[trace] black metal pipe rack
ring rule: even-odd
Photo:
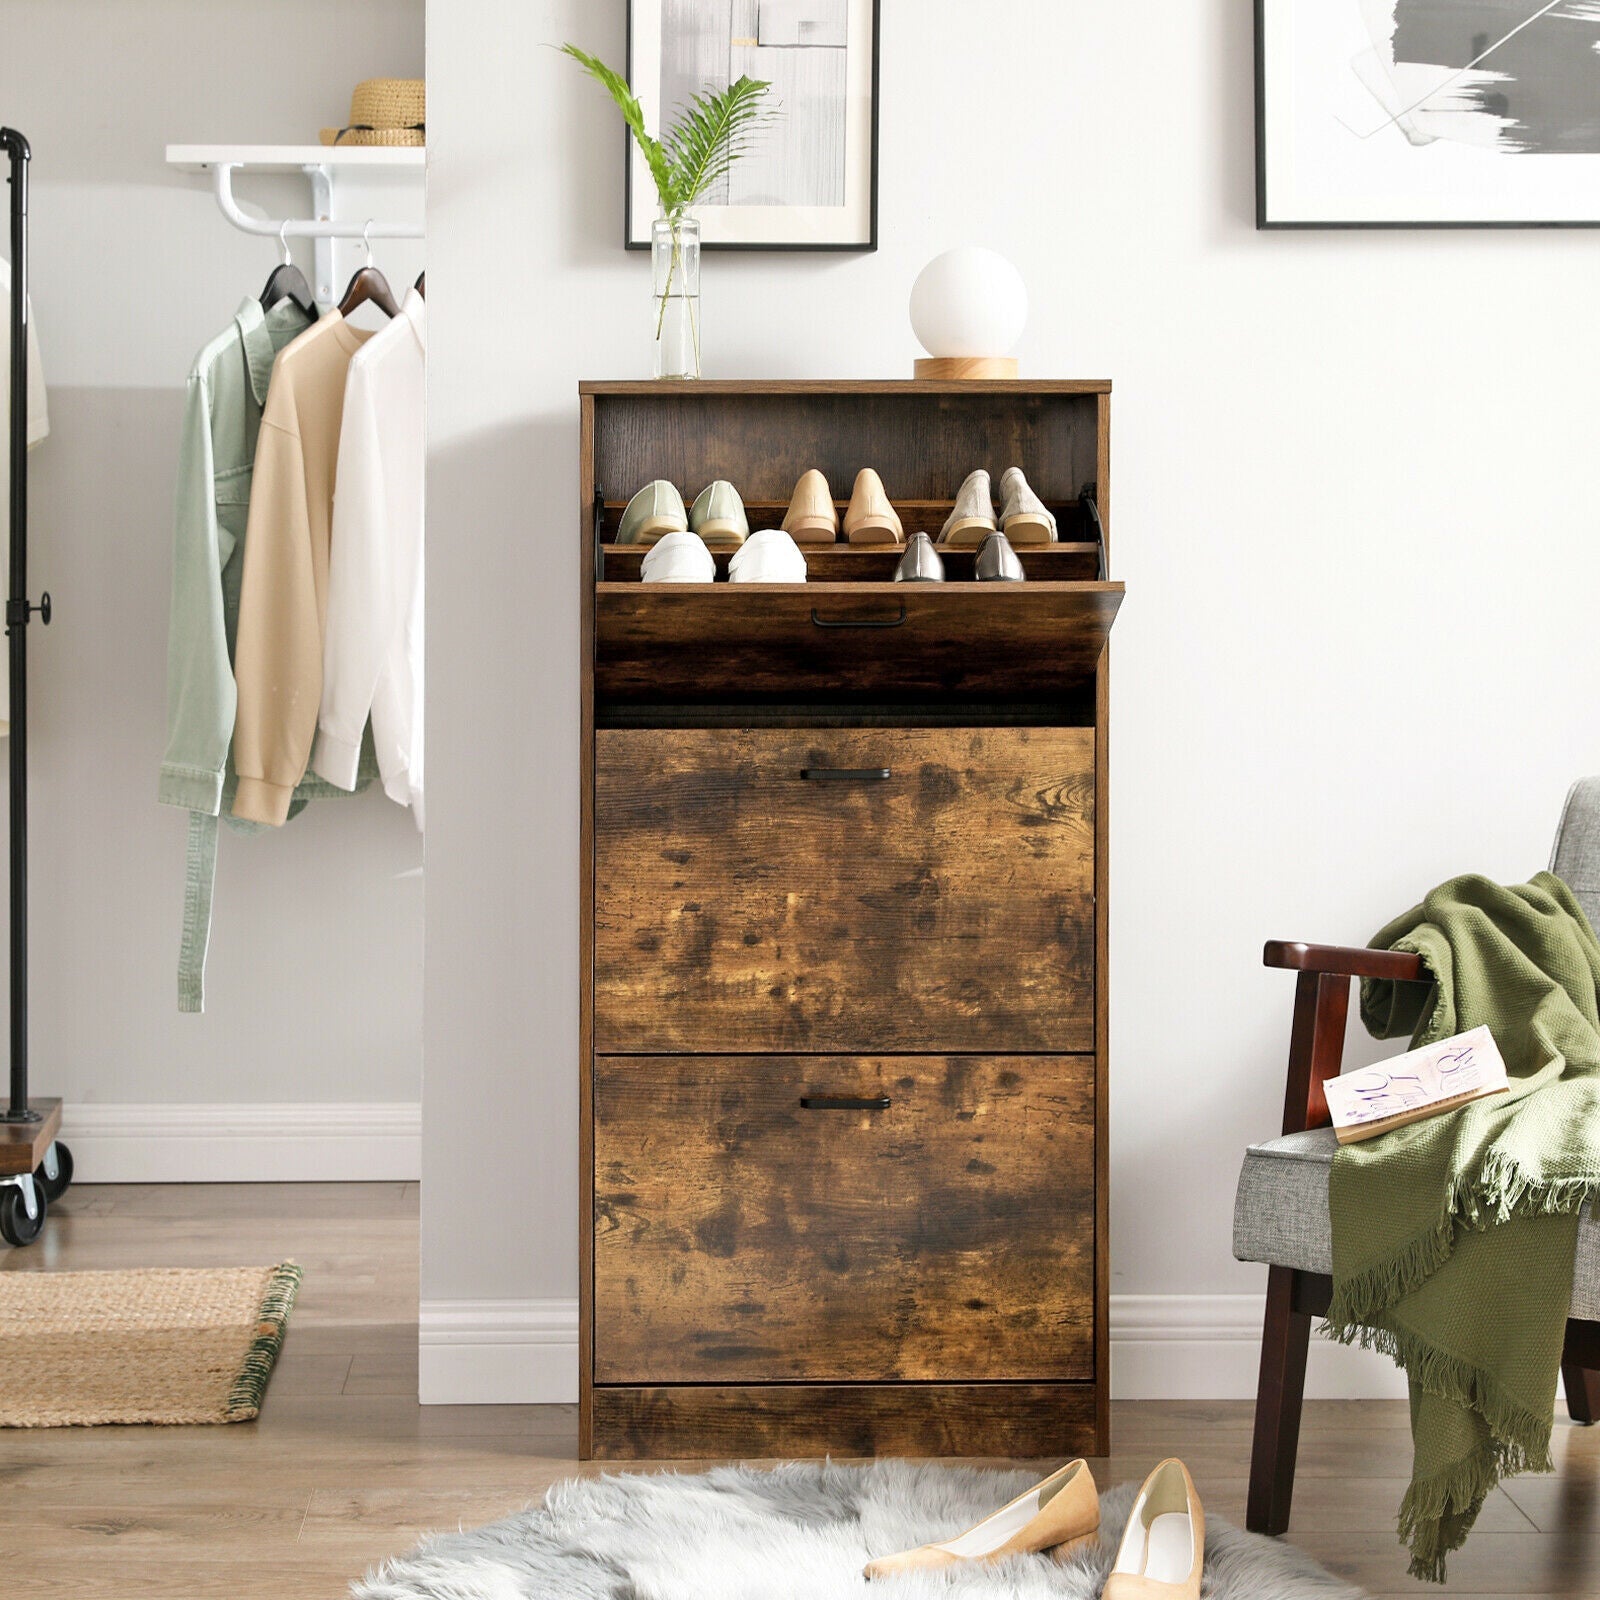
[[[0,1233],[13,1245],[29,1244],[42,1228],[48,1201],[59,1197],[71,1181],[70,1153],[54,1137],[60,1121],[60,1102],[29,1100],[28,958],[28,813],[27,628],[35,613],[48,625],[51,615],[51,596],[44,592],[37,605],[30,602],[27,589],[29,381],[28,207],[29,143],[19,131],[0,126],[0,145],[9,161],[10,213],[9,531],[9,584],[4,614],[9,666],[9,909],[10,1045],[8,1101],[0,1117]]]

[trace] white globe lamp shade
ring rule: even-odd
[[[1012,263],[993,250],[967,245],[941,254],[925,265],[911,289],[910,314],[913,330],[931,359],[916,362],[917,376],[946,378],[1016,377],[1018,364],[1010,354],[1022,336],[1028,317],[1028,297],[1023,278]]]

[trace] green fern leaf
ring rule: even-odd
[[[660,141],[673,171],[673,186],[684,210],[692,207],[724,177],[734,164],[755,146],[774,113],[764,102],[771,83],[743,76],[722,91],[694,95],[688,105],[681,108]]]
[[[567,42],[560,50],[580,65],[609,92],[643,154],[655,185],[663,212],[674,216],[694,202],[680,195],[676,170],[662,143],[646,131],[642,109],[625,78],[598,58]]]

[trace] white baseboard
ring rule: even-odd
[[[423,1404],[572,1403],[578,1394],[578,1312],[575,1300],[436,1300],[421,1303],[420,1392]],[[1119,1295],[1111,1299],[1112,1393],[1118,1399],[1251,1399],[1256,1391],[1264,1297],[1259,1295],[1185,1296]],[[1404,1376],[1383,1356],[1314,1339],[1307,1377],[1308,1398],[1405,1398]]]
[[[419,1307],[419,1397],[422,1404],[548,1404],[577,1402],[578,1394],[578,1302],[574,1299],[528,1300],[424,1300]]]
[[[64,1107],[62,1137],[73,1153],[76,1182],[94,1183],[361,1181],[407,1181],[419,1179],[421,1167],[421,1109],[418,1103],[182,1104],[69,1103]]]
[[[1118,1399],[1250,1399],[1256,1394],[1265,1295],[1112,1295],[1110,1309],[1112,1395]],[[1306,1397],[1322,1399],[1406,1398],[1405,1376],[1384,1355],[1332,1343],[1313,1336],[1306,1378]]]

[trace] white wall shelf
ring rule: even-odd
[[[182,170],[198,172],[225,163],[261,171],[292,172],[312,165],[333,168],[379,167],[423,169],[427,152],[421,147],[376,147],[305,145],[273,145],[171,144],[166,147],[166,164]]]
[[[225,219],[234,227],[254,235],[307,239],[313,242],[314,294],[324,306],[335,301],[333,241],[340,239],[423,239],[423,224],[395,222],[369,216],[339,218],[336,207],[339,174],[368,176],[380,172],[415,175],[420,181],[425,173],[426,149],[419,147],[292,145],[173,145],[166,146],[166,164],[179,171],[211,173],[214,198]],[[255,217],[244,211],[233,193],[236,173],[280,174],[301,172],[309,179],[312,216],[301,218]]]

